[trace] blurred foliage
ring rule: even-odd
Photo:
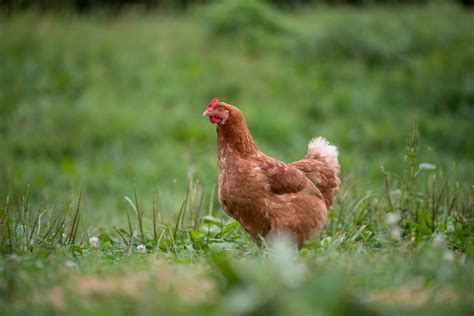
[[[215,131],[200,115],[208,101],[214,96],[241,107],[259,147],[267,153],[285,161],[297,160],[305,153],[308,140],[317,135],[325,136],[340,148],[343,177],[355,178],[364,189],[381,180],[380,164],[393,171],[401,165],[405,138],[416,115],[422,137],[420,160],[448,167],[456,160],[460,180],[473,178],[474,135],[474,65],[472,13],[453,5],[436,5],[405,9],[377,7],[361,11],[353,8],[314,8],[289,14],[280,13],[262,4],[246,1],[221,3],[177,15],[129,13],[121,16],[21,13],[0,20],[0,114],[2,180],[0,188],[3,195],[11,195],[13,200],[19,199],[27,184],[32,186],[32,198],[61,205],[70,200],[70,193],[84,189],[85,207],[96,220],[115,221],[107,214],[123,207],[122,196],[129,194],[135,177],[138,189],[150,204],[153,191],[162,190],[165,212],[176,212],[176,198],[182,198],[189,172],[203,183],[208,197],[216,178]]]
[[[279,37],[289,32],[282,23],[284,18],[278,14],[278,12],[260,2],[248,0],[227,2],[213,6],[208,14],[208,26],[211,36],[221,37],[223,39],[227,37],[233,40],[240,40],[253,45],[257,45],[261,42],[266,42],[266,38],[273,36]]]
[[[108,11],[114,13],[125,10],[134,9],[144,10],[155,9],[166,9],[164,10],[175,9],[184,10],[197,5],[225,2],[231,3],[238,1],[226,0],[1,0],[0,5],[9,10],[16,10],[29,8],[33,8],[45,10],[75,10],[81,12],[88,12],[99,9]],[[342,5],[356,5],[358,6],[380,4],[399,5],[411,5],[440,2],[438,0],[245,0],[243,1],[261,2],[274,5],[281,8],[288,9],[298,9],[310,5],[319,4]],[[456,2],[467,6],[473,6],[473,0],[456,0]]]

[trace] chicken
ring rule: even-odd
[[[338,177],[340,169],[337,148],[321,137],[312,140],[309,144],[306,156],[301,160],[291,163],[285,163],[264,154],[257,148],[241,111],[236,107],[220,101],[216,98],[211,101],[203,115],[208,117],[210,122],[217,126],[218,182],[218,197],[220,205],[227,214],[237,220],[259,246],[264,239],[270,243],[277,235],[284,235],[290,238],[299,248],[308,240],[320,233],[326,222],[328,211],[339,189],[339,181]]]

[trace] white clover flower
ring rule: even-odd
[[[455,257],[454,253],[452,251],[448,250],[444,253],[443,258],[444,260],[450,263],[454,261]]]
[[[459,261],[463,266],[466,262],[467,256],[465,253],[461,255]]]
[[[146,253],[146,247],[143,245],[141,244],[136,247],[136,248],[139,253]]]
[[[77,267],[77,266],[76,262],[75,262],[71,260],[67,260],[66,262],[65,260],[65,266],[68,268],[73,269]]]
[[[284,234],[279,234],[270,239],[272,248],[271,257],[271,261],[272,265],[277,272],[282,282],[291,287],[295,287],[305,280],[306,268],[305,264],[301,261],[297,255],[297,247],[291,237]]]
[[[448,221],[447,225],[446,226],[446,231],[449,232],[454,232],[455,228],[453,223],[452,221]]]
[[[399,213],[390,212],[386,214],[385,224],[392,226],[398,224],[399,220],[400,222],[401,217]]]
[[[435,234],[434,235],[434,236],[432,240],[433,245],[440,246],[442,246],[445,242],[444,238],[442,234],[437,233]]]
[[[98,248],[99,246],[99,241],[98,237],[94,236],[89,238],[89,243],[92,248]]]
[[[9,259],[17,263],[20,262],[21,262],[22,258],[17,254],[15,253],[13,253],[9,255]]]
[[[401,240],[401,238],[402,230],[397,226],[396,226],[392,228],[390,232],[390,235],[393,240],[397,241]]]
[[[392,195],[398,196],[402,194],[402,191],[400,189],[396,189],[392,191],[389,193]]]

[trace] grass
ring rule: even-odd
[[[288,14],[251,1],[198,7],[183,15],[131,12],[119,16],[23,13],[3,17],[0,22],[0,137],[2,174],[0,189],[5,198],[0,210],[0,314],[177,314],[182,313],[226,315],[403,314],[472,314],[474,233],[472,206],[473,148],[472,137],[474,56],[471,12],[452,5],[409,7],[332,8],[316,7]],[[283,242],[272,249],[256,247],[236,222],[223,215],[216,203],[215,134],[208,122],[200,117],[205,105],[214,96],[241,106],[260,149],[287,162],[303,156],[308,139],[321,134],[340,147],[343,185],[323,234],[294,254]]]
[[[135,190],[133,200],[125,196],[129,209],[124,215],[122,227],[103,229],[80,225],[80,199],[66,211],[50,215],[48,208],[40,208],[35,216],[29,205],[27,191],[20,208],[13,210],[7,200],[0,216],[2,232],[0,239],[2,258],[0,262],[4,276],[0,284],[3,296],[2,309],[5,313],[53,314],[60,313],[94,314],[130,312],[144,314],[160,313],[233,314],[344,314],[443,314],[454,313],[467,315],[473,311],[472,296],[474,238],[471,201],[473,189],[456,183],[451,175],[435,171],[432,165],[418,164],[417,157],[418,134],[415,128],[408,139],[405,174],[400,176],[385,171],[385,184],[377,192],[361,193],[347,182],[331,212],[328,226],[319,238],[310,242],[297,254],[283,242],[272,248],[257,248],[235,221],[204,214],[202,189],[191,179],[186,194],[174,223],[162,221],[156,199],[149,215],[145,217]]]

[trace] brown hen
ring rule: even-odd
[[[282,234],[291,238],[299,248],[307,241],[319,233],[326,223],[328,211],[339,189],[339,166],[337,148],[321,137],[312,140],[308,146],[308,152],[303,159],[292,163],[286,163],[270,157],[261,152],[255,144],[242,112],[236,107],[213,98],[203,115],[209,117],[210,122],[217,125],[218,183],[218,193],[219,203],[226,213],[238,221],[259,246],[263,238],[270,242],[276,236]]]

